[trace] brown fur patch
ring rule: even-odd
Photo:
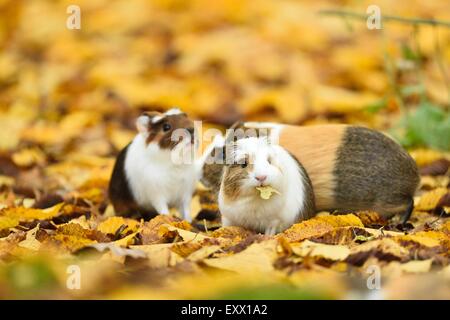
[[[194,143],[194,124],[192,120],[188,118],[186,114],[182,113],[180,114],[165,116],[164,114],[160,114],[163,118],[155,123],[149,122],[148,130],[149,134],[146,140],[148,144],[153,142],[158,144],[161,149],[172,149],[181,141],[172,141],[172,135],[175,130],[180,129],[187,129],[186,135],[188,132],[191,136],[191,142]],[[164,129],[166,125],[170,126],[169,131]]]
[[[334,168],[337,151],[340,145],[345,131],[348,126],[344,125],[322,125],[301,127],[297,126],[286,125],[281,129],[279,140],[280,145],[290,152],[301,164],[305,169],[311,181],[315,197],[315,202],[316,210],[324,210],[334,206],[334,195],[336,184],[334,176]]]
[[[243,168],[239,165],[229,165],[224,168],[222,184],[223,185],[224,195],[226,199],[232,201],[238,198],[241,192],[241,181],[247,177],[248,177],[248,169],[247,169],[250,165],[246,168]]]

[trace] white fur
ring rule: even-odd
[[[145,133],[139,133],[132,142],[128,148],[125,162],[125,173],[128,180],[133,195],[137,203],[141,206],[147,209],[154,209],[160,214],[168,214],[171,207],[177,208],[183,215],[186,220],[190,221],[190,206],[192,195],[195,189],[195,185],[199,178],[199,173],[196,164],[192,162],[185,164],[175,164],[171,159],[171,150],[163,150],[155,143],[146,144],[146,137]]]
[[[279,137],[282,130],[285,126],[286,125],[270,122],[245,122],[243,127],[250,129],[262,130],[266,129],[270,129],[270,140],[272,144],[279,144]]]
[[[167,116],[180,114],[183,112],[179,109],[177,108],[174,108],[170,109],[164,113]]]
[[[254,170],[241,182],[241,193],[238,199],[233,201],[225,199],[223,181],[220,189],[218,202],[222,217],[223,226],[232,225],[244,227],[272,235],[287,228],[302,218],[302,213],[305,208],[305,189],[306,178],[302,174],[296,160],[291,157],[287,151],[280,146],[268,144],[266,139],[253,137],[239,140],[235,143],[237,147],[232,157],[238,160],[248,154]],[[262,185],[269,185],[279,191],[281,195],[275,194],[268,200],[261,199],[258,191],[254,189],[262,183],[254,178],[261,175],[268,176]],[[272,165],[268,161],[268,156],[272,160]]]
[[[152,124],[154,124],[158,122],[164,118],[164,116],[160,115],[162,116],[156,115],[158,116],[154,116],[152,119]]]
[[[179,114],[183,113],[180,109],[176,108],[173,108],[166,111],[166,112],[160,115],[157,115],[152,118],[152,122],[153,124],[158,122],[165,118],[166,116],[170,116]]]
[[[139,132],[145,132],[148,130],[149,118],[147,115],[142,115],[138,117],[136,121],[136,127]]]

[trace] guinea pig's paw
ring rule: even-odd
[[[280,225],[280,221],[277,219],[276,219],[273,221],[268,225],[267,226],[264,233],[267,236],[273,236],[277,234],[277,230],[278,230]]]

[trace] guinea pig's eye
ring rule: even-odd
[[[272,164],[272,158],[269,156],[267,159],[268,163],[271,164]]]
[[[248,160],[243,160],[245,161],[241,164],[241,168],[246,168],[248,164],[247,161]]]
[[[163,131],[167,132],[168,131],[171,129],[171,125],[168,123],[164,123],[162,129],[163,127]]]

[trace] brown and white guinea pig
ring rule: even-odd
[[[279,145],[288,152],[303,166],[311,182],[314,195],[315,210],[341,211],[374,210],[386,216],[390,216],[398,213],[405,213],[404,222],[408,220],[413,209],[413,196],[417,188],[419,181],[418,169],[414,161],[402,147],[385,135],[377,131],[362,127],[347,125],[335,125],[297,126],[268,123],[247,122],[235,124],[232,128],[246,132],[250,129],[250,137],[254,132],[262,129],[266,131],[273,141],[278,141]],[[230,172],[225,165],[205,163],[202,181],[205,185],[217,188],[217,174],[223,175],[221,189],[226,187],[226,174]],[[225,141],[230,144],[229,132]]]
[[[189,159],[194,146],[194,123],[186,114],[177,109],[171,109],[164,113],[154,112],[146,112],[139,117],[136,122],[138,133],[131,143],[122,150],[118,156],[115,164],[109,186],[109,196],[117,215],[138,216],[150,218],[158,214],[168,214],[171,207],[177,208],[183,215],[185,219],[190,220],[190,202],[197,182],[201,173],[198,163]]]
[[[218,200],[223,226],[242,226],[268,235],[272,235],[285,229],[298,221],[312,217],[315,213],[314,204],[314,197],[310,180],[301,164],[281,146],[271,144],[269,140],[263,137],[250,137],[239,140],[231,145],[231,152],[226,151],[227,157],[219,192]],[[279,192],[268,199],[262,199],[257,187],[271,187]]]

